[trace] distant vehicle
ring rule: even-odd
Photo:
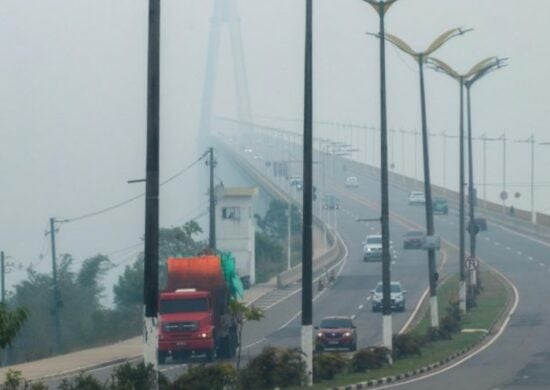
[[[425,236],[424,232],[416,230],[411,230],[407,232],[406,232],[403,237],[403,248],[406,249],[418,249],[422,248],[423,244],[424,236]]]
[[[424,205],[426,201],[425,196],[423,192],[416,191],[412,191],[409,193],[408,200],[408,204],[411,205]]]
[[[372,261],[382,261],[382,235],[368,235],[363,243],[363,248],[364,256],[363,258],[365,262]]]
[[[245,153],[252,153],[253,150],[251,148],[247,147],[245,147],[244,150]]]
[[[301,177],[296,176],[292,176],[291,178],[290,176],[289,183],[290,185],[297,188],[297,189],[301,189],[303,185],[303,181]]]
[[[477,230],[477,232],[484,231],[488,230],[486,218],[479,218],[474,218],[475,225]],[[470,226],[470,222],[469,219],[465,225],[466,228],[469,232]]]
[[[391,309],[395,311],[405,311],[405,298],[406,290],[403,290],[400,282],[391,282],[390,287],[390,301]],[[372,311],[374,312],[382,310],[383,306],[383,286],[382,282],[379,282],[374,290],[371,290],[372,302]]]
[[[448,213],[448,202],[446,198],[440,197],[436,197],[432,199],[433,211],[434,214],[440,214],[447,215]]]
[[[256,160],[263,159],[263,156],[260,154],[255,154],[253,158]]]
[[[357,188],[359,185],[357,177],[353,176],[348,176],[345,181],[345,187],[350,188]]]
[[[333,348],[344,348],[354,352],[357,348],[357,342],[356,327],[350,317],[340,316],[335,316],[333,317],[325,317],[321,322],[319,326],[315,328],[317,332],[315,340],[316,350],[317,352],[321,352],[326,349]]]
[[[339,209],[339,203],[338,199],[335,195],[331,193],[328,193],[324,195],[323,204],[323,208],[328,209]]]

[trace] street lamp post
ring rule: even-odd
[[[531,222],[536,225],[537,219],[535,208],[534,182],[535,158],[535,147],[536,141],[533,133],[528,139],[520,141],[515,142],[522,143],[531,143],[531,181],[530,185],[531,193]]]
[[[459,173],[459,249],[460,278],[459,289],[459,303],[462,311],[466,311],[466,285],[465,252],[465,228],[464,223],[465,207],[464,200],[465,194],[464,153],[464,89],[466,82],[480,77],[489,72],[492,68],[501,66],[501,60],[494,57],[487,58],[474,65],[466,74],[460,74],[443,61],[430,57],[428,61],[431,67],[437,71],[444,73],[458,81],[460,90],[460,103],[459,146],[460,150]]]
[[[381,124],[380,128],[381,148],[381,164],[380,168],[381,178],[381,222],[382,244],[382,267],[383,301],[382,309],[383,321],[383,345],[390,350],[392,350],[392,318],[390,302],[391,291],[390,290],[391,273],[390,266],[391,262],[389,224],[389,191],[388,184],[387,127],[386,92],[385,57],[385,33],[384,20],[385,14],[388,10],[397,0],[364,0],[376,10],[379,16],[379,34],[380,38],[379,42],[380,60],[380,98]]]
[[[418,64],[420,79],[420,97],[421,107],[422,137],[423,162],[424,174],[425,210],[426,216],[426,231],[427,237],[434,237],[433,207],[431,186],[429,154],[427,118],[425,92],[424,69],[424,65],[428,57],[448,41],[457,36],[462,35],[468,31],[460,28],[454,28],[438,36],[426,50],[421,52],[416,52],[407,44],[402,40],[394,35],[386,34],[386,39],[392,43],[404,52],[410,55]],[[436,280],[436,272],[435,247],[429,247],[427,251],[428,253],[428,264],[430,295],[431,326],[436,328],[439,327],[439,321]]]

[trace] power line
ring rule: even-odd
[[[106,213],[115,209],[119,208],[132,202],[143,197],[144,197],[145,193],[141,193],[141,194],[103,209],[88,213],[75,217],[64,220],[64,222],[73,222],[85,219],[102,214]],[[182,169],[167,179],[160,183],[160,187],[172,181],[186,172],[195,165],[203,159],[206,155],[206,153],[200,157],[187,166]]]

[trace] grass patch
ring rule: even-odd
[[[482,333],[455,333],[451,339],[432,342],[421,348],[421,356],[412,357],[400,359],[394,362],[393,366],[375,370],[365,373],[348,374],[337,376],[334,380],[321,382],[314,385],[312,389],[323,389],[351,384],[400,374],[420,368],[444,359],[454,353],[477,344],[483,335]],[[461,323],[463,329],[490,329],[502,312],[506,304],[507,298],[507,291],[503,281],[490,272],[481,272],[480,279],[483,284],[483,289],[477,299],[477,306],[469,311],[463,318]],[[439,288],[438,297],[440,317],[444,316],[450,300],[456,300],[458,296],[458,277],[451,277]],[[422,319],[413,329],[412,333],[425,334],[430,324],[430,314],[428,309]]]

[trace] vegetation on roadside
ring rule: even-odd
[[[507,300],[506,286],[494,275],[487,272],[484,276],[484,288],[477,299],[477,306],[464,315],[459,312],[455,299],[458,289],[458,280],[452,277],[440,289],[439,303],[442,312],[441,327],[437,333],[429,328],[429,311],[411,332],[394,336],[393,365],[389,364],[389,351],[382,347],[362,348],[352,355],[337,353],[315,353],[314,358],[314,389],[333,387],[404,373],[439,361],[454,353],[473,346],[479,341],[481,334],[470,332],[460,332],[459,329],[490,329],[502,312]],[[196,389],[257,390],[279,388],[298,388],[304,380],[306,373],[301,351],[295,348],[281,349],[266,347],[259,355],[252,359],[240,370],[228,363],[210,365],[200,364],[191,366],[188,371],[171,382],[162,375],[159,379],[159,389],[164,390]],[[86,389],[97,390],[149,389],[156,376],[151,366],[128,364],[118,366],[108,381],[102,383],[93,377],[85,374],[64,381],[59,389],[66,390]],[[40,383],[29,384],[16,372],[10,371],[2,388],[13,390],[24,389],[42,390],[48,388]]]
[[[257,228],[255,240],[256,252],[256,280],[260,283],[267,281],[287,268],[288,223],[288,203],[276,200],[271,201],[268,210],[263,218],[257,214],[255,216]],[[296,205],[292,205],[291,210],[291,256],[292,266],[300,263],[301,247],[302,218]]]

